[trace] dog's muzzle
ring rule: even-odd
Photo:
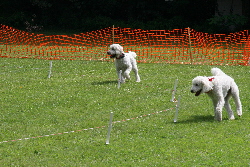
[[[111,56],[109,57],[111,58],[115,58],[117,56],[115,55],[111,55],[113,54],[109,51],[106,53]]]
[[[196,92],[193,90],[191,90],[191,93],[195,93],[195,96],[199,96],[201,94],[202,90],[202,89]]]

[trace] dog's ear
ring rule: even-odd
[[[120,44],[119,46],[118,44],[119,50],[123,52],[123,48]]]
[[[202,79],[203,89],[202,88],[203,92],[204,93],[211,91],[213,89],[213,85],[212,82],[209,81],[207,77],[203,77]]]

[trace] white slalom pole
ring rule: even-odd
[[[174,118],[174,121],[176,124],[178,116],[178,112],[180,105],[181,96],[179,96],[177,105],[176,106],[176,110]]]
[[[178,79],[175,80],[174,88],[172,92],[172,97],[170,101],[173,102],[175,102],[176,101],[175,96],[175,94],[178,82]]]
[[[50,78],[52,73],[52,61],[50,61],[49,65],[50,63],[49,70],[48,78]]]
[[[110,113],[110,118],[108,130],[106,142],[106,144],[109,144],[110,136],[111,131],[112,127],[112,126],[113,112]]]
[[[118,74],[118,90],[120,88],[122,76],[121,77],[122,70],[120,70]]]

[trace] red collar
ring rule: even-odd
[[[125,54],[124,53],[122,54],[118,57],[115,58],[117,59],[121,59],[125,57]]]
[[[216,78],[208,78],[208,79],[210,82],[214,81],[212,80]]]
[[[211,83],[215,78],[208,78],[208,79]],[[204,93],[208,93],[212,91],[211,89],[210,91]]]

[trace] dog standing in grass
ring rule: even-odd
[[[115,62],[116,70],[119,78],[119,73],[120,69],[122,71],[121,76],[121,83],[124,83],[126,79],[129,80],[130,80],[130,75],[129,75],[132,69],[134,71],[136,79],[136,82],[140,82],[140,77],[138,73],[138,69],[136,59],[135,59],[137,55],[135,54],[137,53],[129,51],[128,53],[124,53],[123,48],[121,45],[117,44],[114,44],[110,45],[110,50],[106,53],[111,56],[109,57],[111,58],[115,58]]]
[[[214,106],[215,120],[222,121],[222,111],[223,105],[228,113],[228,116],[230,120],[234,120],[235,119],[234,114],[229,103],[229,100],[232,95],[233,100],[234,99],[236,106],[238,116],[242,116],[242,108],[240,99],[239,95],[239,91],[238,87],[235,82],[234,79],[227,75],[222,71],[218,68],[213,68],[212,67],[211,72],[213,76],[209,77],[207,77],[199,76],[193,79],[192,84],[191,93],[195,93],[195,96],[199,96],[202,93],[206,93],[212,100]]]

